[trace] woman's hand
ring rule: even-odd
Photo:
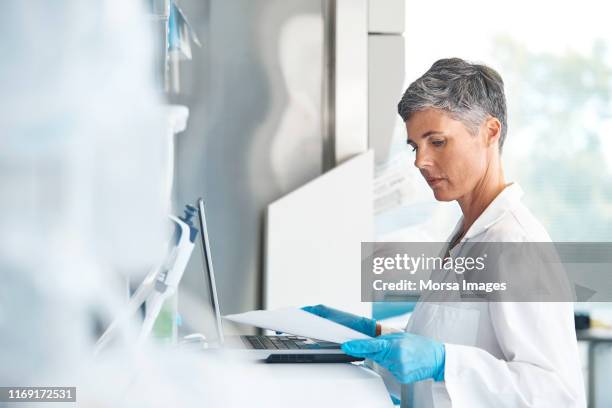
[[[355,315],[319,304],[320,305],[302,307],[303,310],[345,326],[362,333],[371,337],[375,337],[377,333],[377,325],[375,320]]]
[[[445,355],[445,348],[443,344],[429,338],[409,333],[394,333],[367,340],[354,340],[343,343],[341,347],[345,353],[356,357],[363,357],[374,361],[384,367],[396,377],[400,383],[411,383],[431,378],[437,381],[444,381]]]

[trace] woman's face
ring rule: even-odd
[[[408,143],[414,149],[416,156],[414,164],[419,170],[433,191],[435,198],[440,201],[449,201],[456,200],[473,191],[485,175],[489,160],[490,147],[487,143],[487,132],[486,127],[481,127],[477,135],[472,135],[462,122],[453,119],[445,112],[435,109],[428,109],[413,114],[406,123],[408,136]]]

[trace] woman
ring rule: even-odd
[[[377,338],[369,340],[355,340],[343,344],[342,349],[348,354],[373,360],[402,384],[411,384],[407,397],[414,407],[584,407],[585,399],[573,320],[573,304],[558,302],[430,302],[420,299],[404,332],[386,334],[387,330],[373,320],[355,316],[320,305],[304,309]],[[501,154],[507,132],[506,105],[502,79],[493,69],[454,58],[437,61],[425,74],[410,85],[399,104],[399,112],[406,125],[409,144],[416,153],[415,164],[439,201],[457,200],[463,214],[449,240],[447,255],[454,258],[468,242],[550,242],[550,238],[543,227],[520,201],[522,192],[518,184],[505,181],[501,160]]]

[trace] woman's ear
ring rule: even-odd
[[[501,135],[502,128],[502,124],[497,118],[493,117],[489,117],[485,122],[485,126],[487,142],[487,146],[490,146],[498,142]]]

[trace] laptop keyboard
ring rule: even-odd
[[[270,350],[281,349],[291,350],[304,349],[338,349],[339,345],[336,343],[321,341],[313,341],[303,337],[295,336],[276,336],[254,335],[241,336],[255,349],[266,349]]]
[[[309,353],[307,354],[270,354],[265,360],[266,363],[335,363],[341,363],[361,361],[365,359],[343,354],[315,354]]]

